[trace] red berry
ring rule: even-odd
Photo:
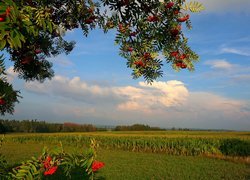
[[[94,20],[89,18],[85,20],[86,25],[87,24],[89,24],[93,23]]]
[[[6,103],[4,99],[0,99],[0,105],[4,105]]]
[[[179,53],[178,51],[173,51],[175,52],[171,52],[170,55],[171,56],[173,57],[177,57]]]
[[[176,65],[177,67],[181,67],[183,63],[181,62],[177,62]]]
[[[122,33],[126,33],[126,27],[122,26],[124,25],[120,23],[118,26],[120,32]]]
[[[177,19],[178,22],[184,22],[188,20],[190,16],[188,15],[185,16]]]
[[[140,60],[133,63],[138,66],[144,67],[146,65],[141,61],[143,60]]]
[[[143,54],[145,55],[143,57],[146,59],[150,59],[151,58],[151,54],[147,52]]]
[[[182,60],[186,58],[186,55],[185,54],[181,54],[183,55],[179,56],[179,59]]]
[[[89,8],[87,9],[88,13],[92,14],[94,11],[92,8]]]
[[[131,48],[130,46],[127,50],[127,51],[132,52],[133,50],[132,46]]]
[[[133,32],[129,34],[131,35],[129,36],[136,36],[137,32]]]
[[[172,29],[171,32],[172,36],[177,36],[179,34],[179,30],[177,29]]]
[[[24,57],[21,61],[21,64],[26,65],[24,64],[29,64],[35,59],[31,56],[26,56],[28,57]]]
[[[123,29],[123,25],[120,23],[118,26],[119,30]]]
[[[182,62],[181,68],[183,69],[187,68],[187,65],[183,63]]]
[[[94,16],[90,16],[89,19],[95,20],[96,18],[96,16],[92,15]]]
[[[122,0],[121,3],[122,6],[129,5],[129,0]]]
[[[178,15],[179,14],[179,10],[175,10],[173,13],[174,15]]]
[[[174,3],[172,2],[170,2],[166,4],[165,7],[168,8],[168,9],[173,7],[174,5]]]
[[[175,63],[176,66],[182,68],[183,69],[187,68],[187,66],[184,62],[180,61],[179,61]]]
[[[37,54],[41,53],[43,51],[40,49],[36,49],[34,52]]]
[[[150,16],[146,19],[150,22],[155,22],[159,20],[157,16]]]

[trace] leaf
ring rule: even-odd
[[[185,3],[185,4],[182,8],[187,11],[188,10],[192,12],[200,12],[205,9],[205,8],[202,3],[194,1],[190,1],[192,2]]]
[[[8,42],[11,48],[13,48],[13,43],[11,39],[9,38],[7,38],[7,42]]]
[[[14,37],[16,38],[13,38],[14,45],[17,49],[18,47],[21,48],[22,46],[21,42],[18,36]]]
[[[6,44],[6,40],[1,40],[0,43],[0,50],[4,49]]]
[[[52,27],[52,23],[50,22],[47,23],[47,24],[49,32],[52,33],[53,29]]]
[[[0,31],[0,40],[4,39],[4,38],[7,34],[8,33],[4,30]]]
[[[24,169],[19,169],[18,172],[17,176],[19,173],[27,173],[28,172],[26,168],[25,170],[23,166],[22,168]]]

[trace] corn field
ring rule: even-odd
[[[245,157],[250,156],[250,133],[244,132],[199,132],[188,132],[169,131],[165,132],[103,132],[81,133],[56,133],[52,134],[46,133],[42,134],[6,134],[4,142],[27,143],[42,143],[57,144],[60,142],[65,145],[69,145],[79,147],[90,144],[89,143],[92,138],[97,140],[101,148],[126,150],[127,151],[143,152],[164,153],[174,155],[186,155],[190,156],[201,155],[216,155],[239,156],[243,156]]]

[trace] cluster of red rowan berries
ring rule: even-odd
[[[181,68],[183,69],[187,68],[187,65],[182,61],[187,58],[188,58],[188,55],[184,54],[185,53],[181,53],[178,51],[174,51],[170,53],[170,56],[174,58],[175,59],[174,61],[176,66]]]
[[[184,16],[177,7],[175,3],[173,2],[169,2],[164,4],[165,11],[169,13],[173,13],[174,17],[175,15],[175,20],[176,24],[172,25],[172,28],[170,28],[169,32],[171,36],[175,39],[179,39],[179,36],[181,32],[182,26],[181,28],[181,23],[188,21],[190,17],[189,14],[185,15]],[[183,69],[188,68],[186,64],[183,60],[188,58],[188,55],[178,52],[180,51],[170,52],[170,57],[174,58],[173,59],[174,64],[178,67]],[[152,59],[150,53],[143,53],[145,54],[137,59],[139,60],[134,61],[134,64],[138,67],[145,67],[147,63],[147,60]],[[121,23],[119,24],[118,25],[118,31],[123,34],[129,35],[130,37],[135,36],[136,36],[138,32],[131,32],[129,28],[129,25],[126,25]],[[145,20],[151,23],[159,22],[162,20],[161,19],[160,15],[155,14],[153,15],[149,15]],[[124,48],[123,47],[123,51],[128,52],[130,53],[134,51],[134,47],[128,46]],[[129,5],[129,1],[122,1],[122,5]]]

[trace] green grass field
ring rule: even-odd
[[[38,156],[44,146],[53,147],[58,145],[60,141],[64,144],[65,150],[69,152],[75,151],[79,151],[87,145],[90,138],[96,138],[100,145],[98,151],[98,159],[106,163],[105,167],[98,172],[96,178],[99,179],[129,180],[138,179],[227,179],[250,179],[250,171],[249,156],[232,156],[228,157],[221,152],[221,147],[227,148],[231,151],[244,151],[246,154],[250,152],[250,132],[212,132],[194,131],[190,132],[170,131],[164,132],[105,132],[83,133],[66,133],[44,134],[7,134],[0,153],[4,154],[10,166],[17,165],[22,161],[28,159],[32,156]],[[63,179],[59,171],[48,179]],[[71,179],[81,179],[77,172]],[[231,146],[224,146],[225,142],[231,143]],[[216,158],[206,157],[209,155],[220,158]],[[192,152],[197,152],[192,155],[188,154]],[[245,161],[238,160],[243,158]],[[237,149],[233,149],[236,145]]]

